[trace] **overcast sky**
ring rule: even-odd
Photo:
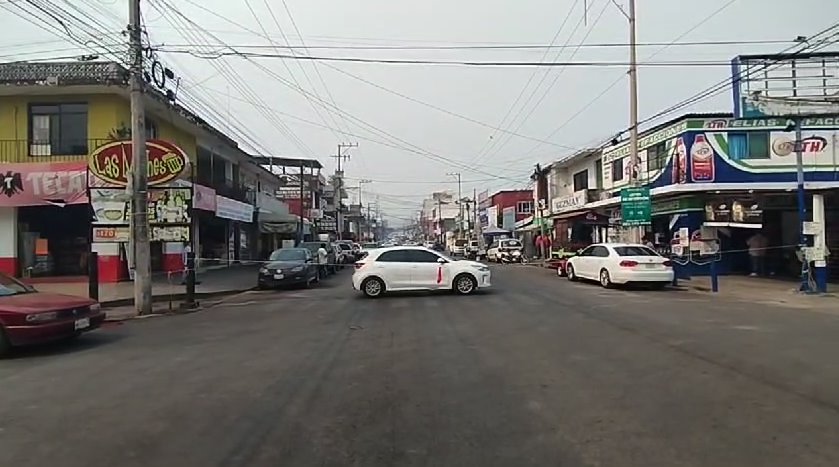
[[[596,144],[628,126],[628,82],[622,67],[483,67],[302,61],[276,58],[207,57],[206,51],[220,51],[222,41],[236,50],[269,54],[289,54],[272,46],[302,43],[281,0],[151,0],[143,2],[144,19],[153,43],[169,49],[204,51],[204,59],[181,53],[162,53],[164,58],[183,78],[181,102],[197,111],[214,109],[206,119],[233,133],[242,144],[277,155],[318,158],[331,173],[338,141],[360,144],[351,150],[345,173],[351,186],[364,177],[375,181],[364,187],[366,200],[379,193],[382,210],[396,219],[414,215],[423,196],[438,189],[457,189],[450,172],[462,172],[463,192],[525,187],[535,162],[551,162],[587,145]],[[627,61],[627,47],[594,47],[543,49],[388,50],[346,49],[357,46],[416,47],[424,46],[533,45],[628,43],[627,20],[612,0],[427,0],[421,3],[389,0],[284,0],[311,56],[434,60],[556,62],[579,61]],[[726,61],[736,54],[779,52],[790,43],[662,47],[642,44],[696,41],[784,41],[817,32],[839,21],[839,3],[835,0],[708,0],[701,2],[646,0],[637,2],[639,61],[709,60]],[[725,78],[730,72],[727,66],[641,68],[639,75],[640,115],[642,119]],[[24,0],[0,0],[0,23],[7,32],[0,39],[3,60],[71,55],[72,40],[57,38],[12,14]],[[72,6],[97,18],[108,28],[97,36],[115,48],[127,14],[127,0],[77,0],[53,3]],[[730,111],[730,91],[686,109],[692,111]],[[172,6],[198,25],[190,24],[172,10]],[[493,130],[494,126],[519,135]]]

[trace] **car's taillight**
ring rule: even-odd
[[[638,263],[637,261],[629,260],[623,260],[618,264],[622,267],[635,267],[639,264]]]
[[[362,262],[355,262],[354,265],[356,270],[361,269],[364,265],[366,263]]]
[[[668,260],[666,260],[661,264],[666,267],[672,267],[672,261]]]

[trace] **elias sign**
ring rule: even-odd
[[[100,146],[90,156],[87,166],[92,176],[100,180],[107,186],[113,186],[122,187],[126,186],[131,172],[132,154],[132,141],[119,141]],[[146,142],[148,180],[148,184],[152,186],[165,184],[179,177],[186,168],[189,162],[188,158],[181,148],[169,142],[160,140],[150,140]]]

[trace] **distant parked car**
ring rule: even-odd
[[[99,327],[105,318],[99,303],[89,298],[58,294],[39,292],[32,287],[0,272],[0,356],[6,354],[12,347],[33,345],[73,338]]]
[[[314,283],[319,282],[320,278],[318,265],[309,249],[305,248],[284,248],[275,251],[271,254],[267,263],[258,272],[258,288],[274,288],[282,286],[301,285],[307,287]]]
[[[598,281],[602,286],[607,288],[615,284],[638,283],[648,283],[662,288],[673,281],[674,273],[671,261],[645,245],[618,243],[602,243],[592,245],[582,250],[579,254],[568,259],[565,266],[566,274],[569,280],[588,279]]]

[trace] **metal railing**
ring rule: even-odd
[[[113,141],[113,139],[71,139],[42,142],[24,139],[15,140],[0,140],[0,163],[33,163],[62,162],[83,160],[93,151],[100,146]]]

